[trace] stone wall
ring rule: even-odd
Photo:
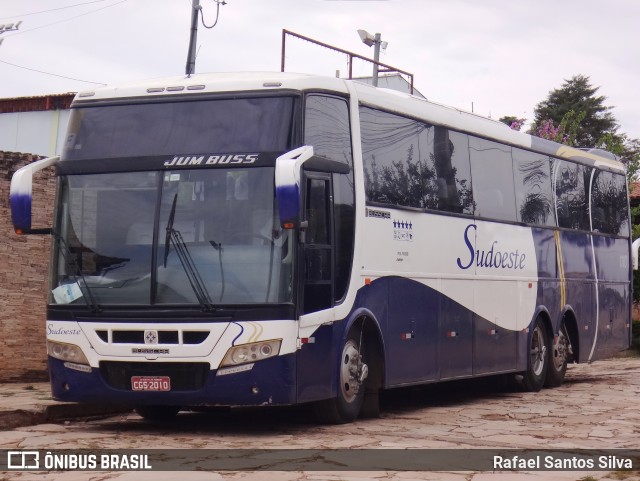
[[[12,227],[9,203],[10,180],[13,173],[21,167],[39,158],[28,154],[0,152],[0,382],[15,380],[30,381],[47,380],[46,363],[45,324],[48,274],[50,254],[50,236],[46,235],[17,236]],[[53,167],[35,174],[33,185],[33,227],[50,227],[55,193],[55,179]]]

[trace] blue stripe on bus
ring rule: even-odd
[[[369,313],[378,323],[384,342],[385,369],[383,386],[388,387],[505,372],[520,372],[527,368],[529,329],[513,331],[499,327],[438,291],[417,281],[400,277],[383,277],[360,289],[350,315],[341,322],[319,328],[314,335],[316,343],[305,345],[298,355],[298,400],[304,402],[335,396],[338,388],[338,370],[336,362],[349,320],[363,312]],[[557,332],[565,312],[573,313],[577,319],[577,343],[573,346],[580,363],[588,360],[597,330],[598,335],[594,359],[606,357],[629,346],[629,319],[630,286],[626,278],[628,267],[623,264],[628,257],[628,240],[594,236],[596,265],[594,270],[591,236],[582,232],[558,231],[564,278],[560,275],[554,230],[541,228],[532,229],[539,273],[536,296],[536,307],[530,314],[529,325],[540,312],[547,315],[553,332]],[[563,303],[560,294],[563,283],[566,296]],[[596,293],[596,271],[598,280]]]
[[[10,195],[11,215],[14,228],[19,229],[27,230],[31,228],[32,218],[31,212],[32,198],[31,194],[17,194],[15,193]]]

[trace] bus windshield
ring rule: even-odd
[[[291,302],[293,259],[290,231],[281,230],[274,198],[274,167],[236,168],[201,169],[72,175],[62,177],[59,216],[54,239],[56,256],[51,288],[53,304],[82,304],[90,297],[101,306],[114,305],[200,305],[204,308],[222,304],[277,303]]]
[[[285,152],[292,148],[296,125],[295,118],[296,98],[291,96],[249,98],[215,98],[208,100],[186,100],[139,104],[97,105],[82,106],[72,109],[68,134],[62,161],[97,159],[127,159],[143,157],[184,155],[210,153]],[[143,170],[134,165],[128,165],[129,169]]]

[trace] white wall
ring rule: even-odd
[[[63,148],[70,111],[66,110],[50,110],[46,111],[7,113],[0,114],[0,151],[31,153],[44,156],[51,156],[60,154]]]

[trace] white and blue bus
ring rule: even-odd
[[[379,391],[395,387],[499,374],[516,374],[527,391],[561,385],[569,362],[590,362],[629,347],[631,336],[631,249],[628,198],[623,163],[608,153],[575,149],[511,130],[504,124],[407,95],[347,80],[285,73],[196,75],[79,93],[74,101],[63,155],[33,163],[14,175],[10,192],[15,232],[51,234],[53,243],[46,327],[48,361],[53,395],[56,400],[89,403],[108,401],[131,404],[145,419],[165,418],[190,407],[311,404],[322,422],[348,422],[377,410]],[[31,176],[34,171],[54,164],[58,181],[53,227],[40,229],[31,225]]]

